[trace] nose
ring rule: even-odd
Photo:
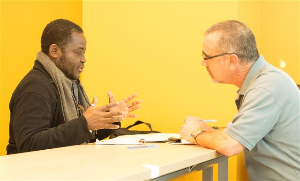
[[[86,61],[85,55],[83,54],[80,61],[83,63],[87,62]]]
[[[204,60],[202,60],[201,63],[202,66],[207,66],[206,61]]]

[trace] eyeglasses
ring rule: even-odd
[[[203,53],[202,52],[202,56],[204,60],[212,59],[213,58],[226,55],[234,54],[236,53],[224,53],[213,56],[211,56],[205,57],[207,56]]]

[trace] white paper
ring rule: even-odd
[[[119,137],[111,139],[103,140],[99,141],[98,139],[96,142],[97,145],[134,145],[132,144],[136,145],[140,145],[144,143],[142,142],[141,142],[139,138],[124,138],[121,136],[119,136]]]
[[[187,141],[183,139],[182,138],[180,143],[171,143],[169,144],[176,145],[195,145],[195,143],[192,143]]]

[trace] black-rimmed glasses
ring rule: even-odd
[[[202,52],[202,56],[204,60],[212,59],[213,58],[226,55],[234,54],[236,53],[223,53],[213,56],[208,56],[208,57],[203,53]]]

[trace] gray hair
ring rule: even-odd
[[[256,43],[255,37],[252,32],[246,25],[241,22],[234,20],[230,20],[221,22],[215,24],[205,31],[205,36],[212,33],[219,32],[221,33],[218,43],[217,47],[219,47],[220,54],[221,53],[232,53],[236,54],[239,58],[243,62],[247,63],[256,61],[258,59],[259,55],[257,48]]]

